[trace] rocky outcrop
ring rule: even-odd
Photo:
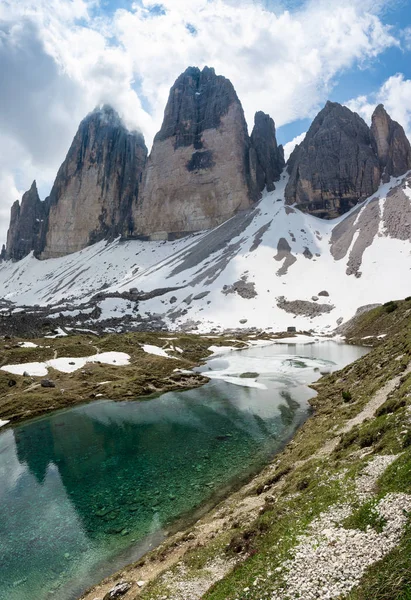
[[[328,102],[314,120],[303,142],[295,148],[288,162],[290,177],[285,193],[287,205],[296,203],[302,210],[323,218],[332,218],[344,213],[361,201],[375,192],[380,183],[380,168],[379,161],[372,147],[370,130],[361,117],[347,108],[337,103]]]
[[[258,190],[260,192],[266,188],[269,192],[275,189],[274,182],[278,181],[285,164],[283,146],[277,145],[275,125],[273,120],[269,115],[260,111],[255,114],[254,127],[251,136],[251,159],[254,166],[255,177]]]
[[[202,70],[190,67],[176,81],[171,89],[161,129],[156,136],[143,178],[141,193],[133,208],[134,233],[154,239],[165,238],[214,227],[231,217],[238,211],[250,207],[253,201],[259,198],[251,177],[249,155],[250,142],[242,106],[230,81],[215,74],[214,69],[206,67]]]
[[[18,200],[12,205],[10,223],[9,229],[7,235],[7,240],[5,254],[5,258],[13,260],[19,260],[30,253],[33,250],[38,250],[42,231],[45,222],[47,211],[47,204],[41,201],[39,197],[35,180],[31,187],[23,196],[20,204]]]
[[[381,175],[384,182],[388,182],[391,176],[399,176],[411,169],[411,147],[403,128],[398,122],[392,120],[381,103],[376,108],[372,116],[372,123],[371,127],[372,143],[374,150],[378,157],[381,171]]]
[[[146,161],[147,151],[143,136],[137,132],[128,132],[116,111],[107,105],[92,112],[81,123],[65,160],[59,170],[49,198],[50,209],[46,226],[40,245],[41,257],[46,258],[59,256],[75,252],[96,241],[132,231],[131,214],[131,205],[138,192],[142,172]]]

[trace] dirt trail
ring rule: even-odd
[[[358,415],[347,421],[345,425],[336,433],[336,437],[326,442],[322,448],[312,457],[309,459],[322,457],[331,453],[337,446],[340,440],[340,436],[351,431],[356,426],[361,424],[367,419],[373,418],[376,412],[386,401],[388,397],[400,383],[400,380],[405,376],[411,373],[411,362],[406,370],[386,383],[384,386],[379,389]]]

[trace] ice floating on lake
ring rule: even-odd
[[[248,378],[232,376],[227,376],[218,372],[212,373],[214,372],[208,372],[203,374],[212,379],[218,379],[238,386],[251,388],[264,389],[264,390],[268,389],[266,385],[262,383],[258,382],[252,378]]]
[[[11,421],[7,420],[1,420],[0,418],[0,427],[1,427],[8,424]]]
[[[53,359],[43,362],[26,363],[14,365],[8,365],[1,367],[1,370],[17,375],[22,375],[26,372],[31,376],[46,376],[50,367],[61,372],[67,373],[71,373],[83,367],[88,363],[99,362],[106,364],[118,366],[128,365],[130,358],[128,354],[121,352],[105,352],[107,353],[96,354],[92,356],[77,358],[73,358],[65,357]]]
[[[280,338],[275,340],[275,344],[305,344],[303,345],[317,343],[323,341],[330,341],[331,338],[325,338],[313,337],[305,335],[296,335],[296,336],[285,338]]]

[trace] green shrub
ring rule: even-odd
[[[368,527],[373,528],[376,532],[381,533],[387,521],[377,512],[374,499],[365,503],[344,521],[343,526],[348,529],[356,529],[366,532]]]
[[[345,403],[346,402],[350,402],[352,399],[352,395],[349,391],[343,390],[341,393],[342,397]]]
[[[391,301],[389,302],[388,302],[383,305],[385,309],[385,312],[388,313],[394,312],[398,307],[398,305],[396,302],[392,301]]]

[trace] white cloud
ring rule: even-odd
[[[304,139],[306,135],[306,132],[304,132],[294,138],[290,141],[285,144],[284,145],[284,157],[286,162],[297,144],[300,144]]]
[[[378,91],[368,96],[360,96],[346,103],[349,108],[355,111],[359,114],[369,123],[371,122],[371,117],[376,105],[382,103],[387,111],[393,119],[399,122],[404,128],[410,141],[411,139],[411,79],[405,79],[403,74],[399,73],[388,78]]]
[[[213,66],[217,72],[231,79],[243,104],[248,122],[252,123],[255,110],[263,110],[271,114],[279,126],[300,118],[311,117],[327,96],[338,74],[358,64],[364,66],[386,48],[397,43],[378,16],[377,5],[369,0],[309,0],[301,7],[291,12],[278,9],[276,13],[265,10],[262,2],[233,3],[221,0],[163,0],[164,14],[152,10],[159,1],[145,0],[128,10],[118,10],[110,19],[100,10],[98,0],[3,0],[0,6],[0,183],[2,208],[0,214],[0,237],[5,238],[4,212],[15,198],[16,191],[28,188],[34,176],[42,182],[44,188],[51,185],[53,176],[64,157],[80,120],[97,104],[109,102],[120,112],[128,126],[141,128],[149,145],[161,122],[170,87],[178,75],[189,66]],[[11,141],[19,151],[17,156],[6,153]]]
[[[411,51],[411,27],[406,27],[402,32],[402,36],[401,34],[404,49],[410,51]]]

